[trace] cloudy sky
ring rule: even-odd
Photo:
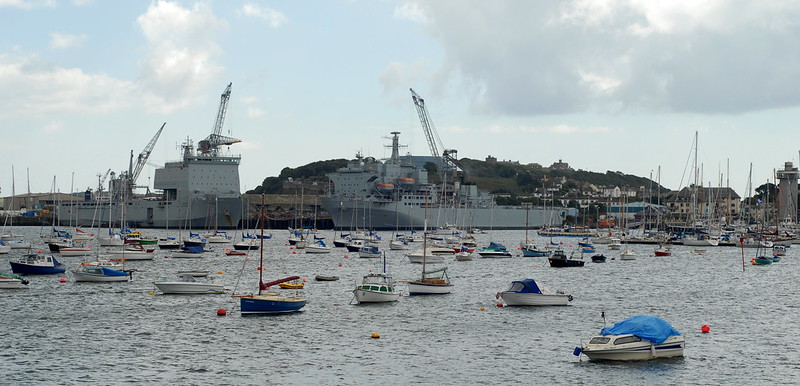
[[[357,0],[281,1],[186,1],[0,0],[0,186],[3,195],[11,194],[13,164],[17,193],[30,191],[43,192],[78,190],[96,187],[99,173],[126,170],[131,150],[138,155],[164,122],[168,123],[138,183],[148,184],[157,165],[179,158],[179,144],[188,137],[198,142],[212,132],[222,90],[232,81],[233,90],[223,134],[243,139],[229,150],[243,156],[240,171],[242,190],[254,188],[266,177],[317,160],[353,157],[357,151],[377,157],[388,156],[386,135],[399,130],[407,152],[426,156],[429,150],[408,90],[412,88],[423,97],[444,148],[457,149],[459,157],[483,159],[487,156],[547,166],[561,159],[578,169],[600,172],[609,170],[655,178],[659,167],[661,184],[676,190],[691,181],[694,133],[699,132],[698,156],[705,184],[730,186],[744,196],[752,162],[754,187],[766,182],[787,160],[798,164],[800,139],[800,1],[659,1],[635,0],[513,1],[454,0],[424,1]]]

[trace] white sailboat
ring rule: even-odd
[[[427,263],[427,215],[425,215],[423,238],[423,242],[422,271],[420,279],[412,281],[408,281],[408,291],[410,295],[447,294],[453,292],[454,286],[449,280],[447,273],[447,266],[432,270],[428,270]]]

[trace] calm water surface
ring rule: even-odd
[[[674,246],[672,257],[651,257],[654,246],[631,245],[639,255],[635,261],[610,260],[604,264],[587,263],[583,268],[549,268],[545,258],[476,259],[469,262],[448,261],[449,274],[456,287],[450,296],[404,297],[394,304],[352,305],[352,288],[369,269],[380,270],[378,259],[362,259],[339,248],[330,254],[308,255],[286,246],[288,232],[279,230],[266,243],[266,281],[294,274],[309,279],[301,293],[310,300],[303,312],[282,316],[241,317],[230,293],[253,293],[258,283],[258,252],[249,258],[224,256],[224,245],[201,259],[168,259],[159,251],[154,261],[131,262],[127,267],[138,269],[130,283],[75,283],[72,275],[31,277],[27,289],[0,291],[3,312],[0,345],[2,384],[57,383],[61,384],[146,382],[156,384],[369,384],[374,383],[475,384],[800,384],[800,352],[793,343],[799,334],[800,297],[797,290],[799,245],[789,249],[783,260],[770,266],[746,266],[742,273],[742,251],[732,247],[711,248],[702,256],[683,246]],[[602,310],[610,324],[638,313],[663,317],[686,336],[685,358],[628,363],[592,362],[572,356],[573,349],[603,328]],[[575,296],[569,307],[496,307],[495,293],[507,288],[511,281],[528,277]],[[208,269],[231,290],[229,294],[193,296],[160,295],[151,282],[186,269]],[[388,251],[388,271],[400,280],[416,278],[422,269],[397,251]],[[498,231],[476,236],[482,245],[497,240],[516,250],[524,231]],[[14,232],[38,242],[40,228],[16,228]],[[317,282],[312,279],[319,274],[340,276],[339,282]],[[6,261],[22,253],[16,251],[0,257],[5,271],[11,271]],[[82,262],[80,256],[59,259],[71,268]],[[597,251],[618,259],[619,251],[608,251],[600,244]],[[701,325],[710,324],[712,333],[700,334]],[[228,309],[228,316],[216,317],[217,308]],[[164,230],[146,230],[147,235],[161,236]],[[755,251],[745,250],[747,261]],[[567,246],[577,240],[562,239]],[[331,241],[333,232],[322,232]],[[377,331],[381,339],[370,338]]]

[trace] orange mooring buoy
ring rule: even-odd
[[[217,311],[217,315],[220,316],[225,316],[227,313],[225,309],[223,308],[219,308]]]
[[[707,324],[705,324],[701,326],[701,332],[704,333],[709,333],[710,331],[710,326]]]

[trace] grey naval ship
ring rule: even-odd
[[[479,191],[477,185],[459,182],[455,177],[448,181],[446,172],[442,184],[429,184],[427,171],[422,165],[432,157],[399,156],[399,132],[392,132],[391,157],[383,162],[370,157],[363,157],[359,154],[343,168],[327,175],[330,181],[329,193],[322,201],[322,205],[331,216],[337,229],[351,229],[362,228],[379,230],[400,229],[423,229],[426,217],[428,228],[441,227],[458,227],[464,229],[514,229],[537,228],[549,225],[561,225],[567,215],[575,215],[575,209],[510,206],[495,206],[493,195]],[[439,162],[440,166],[446,166],[447,162]]]
[[[167,162],[163,167],[156,169],[153,184],[156,194],[134,195],[135,183],[165,125],[163,125],[134,162],[133,152],[128,170],[116,175],[112,171],[107,193],[99,190],[97,195],[88,190],[84,195],[84,200],[59,204],[56,212],[60,225],[99,226],[109,225],[118,226],[123,221],[129,227],[190,229],[236,228],[242,218],[242,202],[238,169],[241,156],[223,154],[223,146],[229,146],[241,140],[220,135],[231,90],[230,83],[223,93],[213,132],[206,138],[198,142],[196,150],[193,141],[187,139],[182,145],[182,160],[173,162]]]

